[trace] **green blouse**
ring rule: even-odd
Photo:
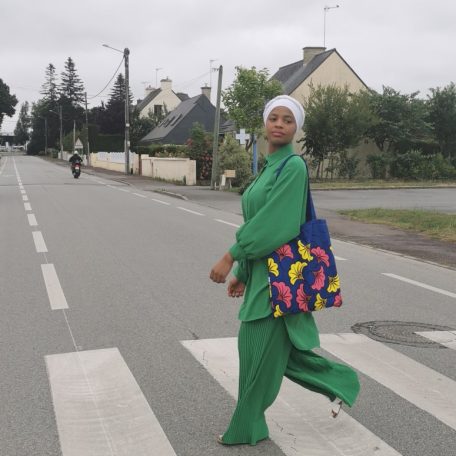
[[[266,164],[256,178],[243,194],[242,207],[244,223],[236,233],[236,242],[229,250],[237,264],[233,274],[246,285],[245,296],[239,312],[239,319],[243,321],[251,321],[271,316],[269,296],[268,273],[266,255],[298,235],[301,224],[305,222],[308,175],[303,160],[298,156],[288,161],[277,178],[276,171],[284,159],[294,153],[291,143],[281,148],[266,158]],[[311,313],[301,313],[284,317],[290,337],[294,346],[305,351],[319,345],[318,331]]]

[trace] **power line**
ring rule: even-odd
[[[207,75],[211,73],[207,71],[206,72],[190,80],[184,82],[180,84],[176,84],[176,88],[178,87],[182,88],[181,89],[189,86],[198,80]]]
[[[88,100],[91,99],[98,97],[101,93],[103,93],[112,81],[117,74],[119,70],[119,69],[122,64],[124,60],[124,57],[122,57],[121,61],[115,72],[111,78],[102,90],[97,94],[93,96],[87,98]]]

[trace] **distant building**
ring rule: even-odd
[[[166,112],[170,112],[176,108],[181,102],[189,98],[187,94],[181,93],[175,93],[172,89],[172,81],[168,78],[161,80],[161,87],[157,88],[147,87],[145,91],[146,95],[143,100],[139,100],[136,108],[139,112],[140,117],[147,117],[150,112],[156,115],[161,115]]]
[[[190,130],[195,122],[202,124],[205,130],[209,132],[213,132],[215,117],[215,113],[216,109],[210,101],[210,87],[203,87],[200,95],[193,97],[181,102],[177,107],[166,116],[160,124],[156,127],[140,141],[141,145],[156,144],[173,144],[180,145],[185,144],[190,135]]]

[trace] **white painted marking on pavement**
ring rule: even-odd
[[[51,308],[52,310],[67,309],[68,305],[57,275],[55,268],[53,264],[42,264],[41,266],[44,279],[50,303]]]
[[[62,451],[63,456],[111,455],[122,456],[143,456],[147,455],[176,456],[173,449],[135,379],[117,348],[103,349],[51,355],[45,357]]]
[[[456,350],[456,331],[421,331],[415,333],[424,337],[440,344],[449,348]]]
[[[48,252],[43,236],[41,232],[42,231],[33,231],[32,233],[35,246],[37,253],[43,253]]]
[[[380,343],[360,334],[346,333],[348,334],[324,334],[320,335],[321,348],[329,352],[391,390],[395,393],[433,416],[456,431],[456,382],[449,378]]]
[[[24,204],[24,208],[26,211],[30,211],[32,210],[31,205],[29,202],[25,202]]]
[[[26,191],[22,188],[21,190],[20,188],[20,193],[23,195],[27,194],[26,193]]]
[[[170,203],[157,199],[153,198],[152,198],[151,199],[151,200],[161,204],[168,205],[169,207]]]
[[[28,201],[29,200],[27,195],[22,195],[23,202],[24,201]]]
[[[266,411],[270,432],[270,437],[282,450],[286,455],[339,456],[400,456],[400,454],[374,434],[341,410],[339,417],[335,421],[330,415],[330,403],[327,398],[309,391],[284,378],[279,395],[274,404]],[[209,372],[233,397],[237,398],[238,372],[237,338],[225,338],[223,339],[214,339],[183,341],[181,342],[192,354]]]
[[[123,192],[130,193],[130,190],[121,188],[119,187],[113,187],[116,189]]]
[[[229,222],[219,219],[214,219],[215,221],[231,226],[238,228],[241,226],[234,223]]]
[[[336,256],[333,257],[338,261],[347,261],[347,259],[342,257]]]
[[[179,209],[195,215],[204,216],[204,214],[182,207],[178,206],[177,209]]]
[[[27,214],[28,220],[30,226],[37,226],[38,224],[36,218],[34,214]]]
[[[146,196],[142,194],[138,193],[133,193],[133,195],[144,198],[146,198]]]
[[[422,288],[454,298],[456,298],[456,293],[450,292],[449,291],[434,287],[423,283],[410,279],[395,274],[387,273],[382,273],[382,275],[402,281]]]

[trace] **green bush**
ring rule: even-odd
[[[212,165],[212,144],[211,137],[205,132],[202,124],[196,122],[190,130],[190,137],[186,143],[186,153],[189,158],[196,161],[196,168],[197,180],[205,182],[209,181],[211,179]]]
[[[456,169],[450,160],[446,159],[441,153],[428,157],[429,171],[430,176],[428,177],[434,180],[441,179],[452,179],[456,178]]]
[[[388,171],[389,159],[386,154],[381,154],[379,155],[371,155],[367,157],[367,163],[370,169],[371,175],[373,179],[386,179]]]
[[[347,178],[351,180],[355,178],[358,173],[358,165],[360,161],[355,155],[349,156],[346,151],[342,151],[339,155],[338,162],[338,176],[342,178]]]
[[[252,176],[250,156],[246,151],[245,148],[239,145],[236,139],[231,136],[226,136],[224,141],[219,150],[219,155],[220,159],[219,164],[219,170],[221,175],[226,170],[236,170],[236,176],[232,181],[232,185],[236,187],[243,187],[246,183],[251,181]]]

